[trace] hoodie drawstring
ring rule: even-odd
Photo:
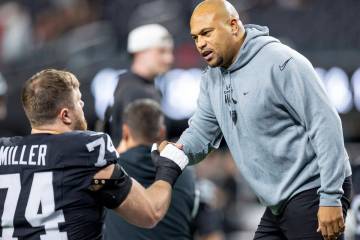
[[[226,77],[224,78],[222,74],[221,75],[224,80],[225,80],[225,88],[224,92],[225,102],[228,107],[230,116],[234,125],[236,125],[237,121],[237,113],[235,109],[235,105],[237,104],[237,100],[235,98],[234,100],[233,91],[231,78],[231,74],[230,71],[225,72],[228,74],[229,82],[226,81]]]

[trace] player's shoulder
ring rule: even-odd
[[[66,158],[70,156],[77,156],[77,161],[89,163],[93,162],[96,166],[100,167],[116,161],[119,156],[115,148],[109,135],[102,132],[84,131],[74,131],[62,134],[64,150],[62,155]]]
[[[60,135],[65,139],[70,139],[80,141],[87,141],[99,138],[107,138],[108,136],[107,134],[102,132],[88,131],[70,131],[72,132],[67,132]]]
[[[57,136],[58,141],[56,142],[61,143],[63,143],[71,149],[79,150],[79,148],[87,149],[89,148],[88,146],[93,144],[104,145],[112,145],[112,141],[109,135],[105,133],[101,132],[87,131],[73,131],[65,133],[64,133],[59,136]]]

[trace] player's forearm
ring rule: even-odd
[[[137,226],[145,228],[150,228],[155,226],[163,217],[168,209],[171,198],[171,185],[163,180],[157,181],[147,189],[146,189],[134,179],[130,180],[129,176],[126,176],[131,182],[129,191],[120,194],[126,188],[123,181],[119,184],[118,188],[114,185],[114,189],[109,189],[109,187],[101,188],[105,186],[95,185],[90,188],[94,191],[97,191],[103,205],[114,210],[128,222]],[[97,179],[117,179],[118,174],[114,173],[123,170],[115,165],[110,165],[97,173],[94,178]],[[116,199],[125,199],[123,200],[118,200]],[[113,206],[119,206],[114,208]]]
[[[146,189],[140,184],[135,180],[133,178],[133,184],[131,190],[129,194],[125,200],[118,208],[114,209],[120,216],[128,222],[139,227],[146,228],[153,228],[164,216],[169,206],[171,198],[171,186],[169,183],[162,181],[157,181],[147,189]]]
[[[162,180],[158,180],[148,188],[146,190],[146,195],[149,201],[151,208],[150,206],[151,212],[151,216],[153,220],[153,225],[156,225],[165,215],[170,205],[172,193],[172,189],[171,185],[167,182]]]

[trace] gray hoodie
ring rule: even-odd
[[[255,192],[262,203],[270,208],[274,214],[279,214],[287,200],[298,193],[319,186],[320,206],[341,206],[340,199],[343,193],[342,184],[345,178],[351,175],[350,163],[344,145],[341,121],[335,109],[331,104],[321,82],[309,61],[299,53],[269,36],[268,28],[255,25],[246,25],[246,38],[239,52],[238,58],[228,69],[216,68],[209,68],[204,72],[198,102],[198,108],[189,122],[189,127],[182,135],[178,143],[184,144],[184,150],[193,164],[202,160],[212,149],[217,148],[223,135],[241,173]]]

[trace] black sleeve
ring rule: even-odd
[[[113,140],[115,145],[119,144],[121,140],[122,134],[123,112],[128,105],[136,100],[141,99],[148,98],[153,99],[154,97],[153,95],[145,90],[145,86],[137,83],[132,83],[127,79],[123,81],[120,80],[118,86],[114,95],[114,104],[112,108],[112,112],[111,117],[112,115],[111,128],[111,136]]]
[[[124,107],[123,101],[123,97],[119,94],[121,93],[121,89],[117,89],[117,90],[114,95],[114,105],[112,106],[111,113],[111,128],[110,126],[111,132],[111,136],[113,140],[115,145],[118,145],[121,139],[122,133],[122,123],[123,105]]]
[[[90,137],[91,141],[86,144],[86,146],[89,152],[97,152],[97,159],[94,163],[94,167],[99,170],[111,164],[115,164],[113,172],[110,179],[92,179],[91,185],[102,185],[101,190],[94,192],[94,196],[100,204],[108,208],[112,209],[117,207],[125,200],[129,193],[132,185],[132,181],[124,169],[117,163],[118,161],[119,155],[116,150],[109,135],[102,133],[93,133]]]
[[[100,190],[94,192],[95,197],[96,197],[100,204],[110,209],[114,209],[121,205],[121,204],[127,197],[131,189],[132,185],[132,180],[125,171],[119,164],[115,164],[114,170],[110,179],[93,179],[92,186],[99,185],[102,187]]]
[[[140,98],[144,98],[143,94],[143,89],[135,84],[130,84],[125,81],[119,81],[117,88],[114,95],[114,104],[112,108],[112,112],[111,117],[112,115],[111,126],[111,136],[113,140],[115,145],[117,145],[120,143],[122,135],[122,124],[123,120],[122,118],[124,110],[128,104]]]
[[[89,131],[85,132],[79,132],[67,138],[68,143],[72,142],[73,150],[75,151],[69,151],[69,155],[67,158],[71,159],[70,152],[76,153],[77,157],[72,157],[71,161],[67,161],[72,165],[72,168],[79,168],[77,176],[82,176],[81,178],[77,178],[82,186],[92,192],[92,196],[99,204],[108,208],[116,208],[125,200],[130,191],[132,185],[132,181],[123,168],[117,163],[118,161],[119,155],[116,150],[109,135],[99,132],[92,132]],[[110,179],[93,179],[95,174],[102,169],[112,164],[114,164],[114,170]],[[96,191],[93,187],[95,185],[101,185],[101,190]]]

